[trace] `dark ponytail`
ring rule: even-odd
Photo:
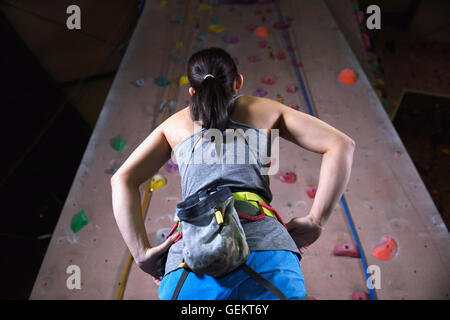
[[[211,48],[199,51],[191,56],[188,62],[188,77],[191,87],[195,90],[195,94],[191,97],[191,116],[194,121],[201,120],[204,128],[215,128],[222,131],[226,129],[232,106],[232,99],[234,92],[234,81],[238,75],[236,66],[232,58],[225,50],[218,48]]]

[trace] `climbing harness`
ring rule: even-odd
[[[282,225],[286,227],[279,214],[258,195],[251,192],[240,192],[232,193],[229,187],[212,187],[192,195],[177,205],[177,212],[178,220],[166,237],[170,237],[174,231],[181,228],[182,232],[175,242],[183,237],[183,261],[178,268],[184,268],[173,294],[172,299],[176,299],[190,271],[197,273],[205,274],[215,277],[223,276],[235,270],[239,267],[253,279],[281,300],[286,300],[285,295],[274,285],[246,264],[250,251],[247,244],[244,231],[238,218],[254,221],[261,220],[267,216],[277,219]]]

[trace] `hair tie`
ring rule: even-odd
[[[215,78],[212,74],[208,74],[204,76],[204,80],[209,77]]]

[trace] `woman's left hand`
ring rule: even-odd
[[[303,249],[306,248],[317,240],[320,236],[323,229],[313,218],[309,216],[294,218],[289,221],[286,225],[289,232],[296,244],[299,249],[303,254]]]
[[[155,283],[159,286],[162,279],[161,278],[158,271],[158,261],[170,247],[173,243],[176,238],[177,238],[179,234],[178,232],[173,235],[169,237],[166,241],[158,246],[152,248],[148,248],[143,256],[135,260],[137,265],[145,272],[151,275]]]

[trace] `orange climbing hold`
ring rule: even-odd
[[[376,259],[385,261],[390,260],[394,257],[397,251],[398,246],[395,240],[387,236],[384,236],[379,244],[375,246],[372,250],[372,254]]]
[[[356,82],[357,78],[356,74],[353,70],[349,69],[343,69],[340,73],[338,77],[339,80],[343,83],[348,85],[353,84]]]
[[[269,35],[269,34],[266,28],[262,27],[257,27],[254,31],[255,36],[262,38],[270,36]]]

